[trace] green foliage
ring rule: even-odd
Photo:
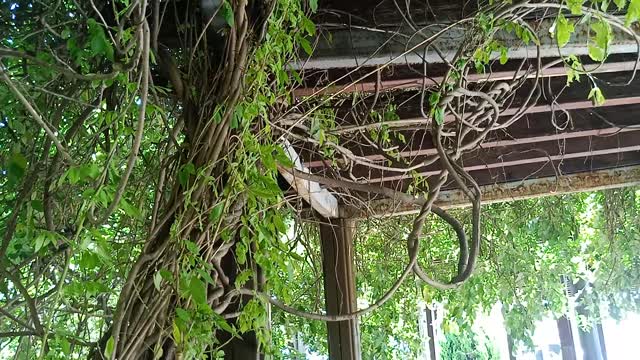
[[[561,14],[557,18],[555,25],[555,34],[557,43],[559,47],[564,47],[569,41],[571,37],[571,34],[575,31],[573,22],[571,22]]]
[[[104,30],[101,25],[99,25],[97,21],[93,19],[88,19],[87,23],[88,29],[88,46],[90,50],[91,57],[95,57],[104,56],[110,61],[114,61],[114,51],[112,43],[108,40]]]
[[[590,91],[588,97],[588,99],[592,100],[593,104],[597,106],[604,104],[605,100],[604,96],[600,88],[596,86],[594,86]]]
[[[589,45],[589,56],[595,61],[604,61],[607,56],[607,53],[613,37],[611,26],[604,20],[600,20],[591,24],[591,30],[595,33],[591,39],[591,43]]]
[[[214,234],[224,241],[237,241],[233,254],[240,270],[230,288],[256,284],[260,277],[250,265],[257,265],[268,280],[262,291],[312,312],[323,309],[319,243],[316,231],[292,221],[277,181],[278,166],[291,164],[278,142],[271,120],[274,108],[294,103],[290,90],[301,77],[288,67],[301,50],[310,55],[316,29],[304,10],[318,11],[318,1],[278,0],[268,23],[264,42],[252,53],[244,74],[243,94],[233,110],[217,104],[204,121],[221,124],[225,113],[232,113],[230,129],[234,142],[224,157],[224,180],[213,178],[191,158],[183,161],[191,146],[179,129],[185,104],[177,104],[166,87],[152,86],[147,106],[142,108],[140,76],[129,69],[140,62],[137,23],[126,21],[120,26],[106,26],[101,18],[86,17],[93,9],[83,2],[4,2],[0,4],[2,47],[25,55],[2,58],[2,70],[20,89],[53,130],[73,161],[64,160],[61,152],[4,84],[0,88],[0,160],[3,172],[0,181],[0,230],[12,234],[1,246],[0,306],[17,319],[27,319],[27,327],[5,316],[0,321],[1,331],[30,329],[33,315],[42,322],[35,335],[0,339],[1,346],[20,356],[56,359],[87,356],[93,342],[98,342],[111,326],[120,294],[130,271],[164,216],[155,203],[181,197],[180,211],[198,213],[194,218],[215,224]],[[449,312],[448,324],[468,329],[477,313],[500,301],[507,307],[507,321],[517,339],[527,340],[534,320],[548,313],[558,315],[567,305],[557,276],[593,277],[595,291],[583,301],[605,300],[615,314],[638,307],[637,293],[628,290],[638,283],[636,267],[638,263],[637,194],[617,192],[552,200],[536,200],[488,207],[490,221],[483,225],[487,240],[477,275],[457,292],[439,292],[414,284],[405,284],[385,308],[362,319],[364,358],[412,358],[420,344],[415,328],[418,302],[435,300],[445,303]],[[151,265],[146,289],[166,290],[182,302],[170,311],[167,329],[184,357],[221,356],[212,340],[220,329],[237,336],[253,331],[276,359],[291,355],[290,342],[300,336],[313,352],[324,353],[326,325],[273,311],[270,315],[264,303],[254,300],[245,305],[237,319],[227,321],[209,307],[206,296],[214,284],[215,265],[201,260],[202,248],[188,236],[179,236],[182,223],[177,219],[168,236],[179,263],[173,268]],[[375,302],[400,272],[407,256],[403,241],[411,226],[406,218],[391,225],[364,223],[357,245],[358,287],[363,303]],[[539,43],[537,35],[521,23],[496,23],[492,14],[480,13],[472,26],[471,50],[462,63],[456,63],[449,79],[429,97],[429,114],[439,125],[444,122],[445,108],[441,101],[471,64],[482,72],[498,52],[503,65],[508,59],[508,49],[494,36],[500,31],[513,32],[524,44]],[[429,244],[419,260],[429,274],[444,279],[454,272],[456,241],[449,227],[432,218],[423,240]],[[325,156],[332,157],[334,112],[322,108],[310,116],[311,134]],[[604,61],[613,36],[606,19],[585,20],[592,32],[589,53],[594,60]],[[145,125],[135,165],[121,197],[117,198],[134,139],[140,110],[145,109]],[[559,47],[566,46],[579,24],[559,14],[555,34]],[[236,199],[246,196],[246,206],[239,211],[240,230],[233,232],[225,223]],[[371,137],[383,144],[406,141],[383,126],[370,132]],[[207,209],[200,206],[195,187],[201,184],[215,199]],[[640,18],[640,1],[630,1],[625,20],[630,24]],[[570,69],[569,84],[584,71],[576,57],[565,59]],[[231,28],[236,22],[230,2],[224,1],[220,14]],[[397,120],[393,107],[370,115],[381,122]],[[588,97],[598,104],[605,100],[599,88],[594,87]],[[108,336],[103,352],[107,357],[114,351],[115,339]],[[583,1],[570,1],[568,5],[573,14],[581,14]],[[129,11],[129,1],[115,3],[124,7],[114,17],[119,18]],[[188,55],[178,50],[173,55],[186,67]],[[425,180],[416,175],[412,190],[426,186]],[[189,86],[188,94],[196,99],[202,90]],[[267,332],[268,316],[274,317],[272,333]],[[104,224],[97,221],[114,204]],[[28,307],[29,298],[37,307],[34,315]],[[634,212],[620,213],[620,204]],[[155,345],[155,356],[161,356],[162,348]],[[177,189],[168,188],[174,175]],[[150,54],[152,68],[159,62]],[[194,233],[203,230],[197,220]],[[203,61],[196,53],[193,62]]]
[[[496,360],[500,359],[500,356],[494,344],[493,345],[485,335],[479,340],[480,336],[471,332],[464,332],[462,333],[448,333],[445,335],[445,339],[441,344],[441,348],[440,357],[444,360]]]
[[[626,312],[640,310],[640,294],[637,290],[640,256],[640,191],[630,188],[593,193],[560,196],[485,205],[481,257],[474,276],[457,290],[439,291],[422,284],[407,282],[391,300],[380,309],[362,318],[360,323],[363,358],[415,358],[421,349],[418,334],[418,301],[437,302],[444,305],[443,329],[451,345],[445,358],[460,359],[455,355],[461,348],[463,353],[474,353],[474,348],[486,355],[470,355],[475,359],[495,358],[495,351],[482,345],[483,341],[468,336],[474,332],[473,325],[479,313],[487,313],[498,303],[502,303],[506,329],[523,346],[533,346],[531,339],[536,321],[549,317],[558,317],[568,312],[568,299],[560,276],[593,280],[592,291],[581,298],[580,303],[597,310],[599,302],[607,306],[608,313],[591,312],[593,318],[612,316],[617,318]],[[361,305],[370,303],[380,297],[403,269],[406,262],[405,238],[411,227],[412,217],[360,222],[356,234],[355,259],[356,263],[358,300]],[[432,216],[425,226],[420,264],[432,277],[446,279],[454,275],[457,262],[457,237],[447,224]],[[284,325],[301,336],[305,344],[316,352],[325,353],[324,325],[316,323],[290,319],[284,323],[275,317],[276,326]],[[319,264],[297,268],[293,265],[295,270],[290,278],[302,284],[316,284]],[[322,298],[322,288],[301,286],[295,302],[309,310],[313,309],[314,290]],[[462,220],[468,219],[468,210],[453,212]],[[313,251],[318,252],[319,244],[313,243]],[[296,237],[304,238],[303,232]]]
[[[220,10],[222,15],[226,22],[230,27],[234,26],[235,22],[234,14],[233,10],[231,6],[227,0],[223,0],[222,6]]]
[[[628,9],[627,10],[625,21],[625,26],[629,26],[634,23],[640,19],[640,1],[638,0],[630,0]]]
[[[265,274],[270,278],[286,269],[290,254],[280,237],[287,231],[288,213],[282,206],[282,193],[277,184],[277,165],[291,165],[281,147],[273,141],[269,120],[274,103],[291,103],[292,74],[286,69],[300,48],[309,48],[307,37],[315,35],[315,26],[305,14],[306,3],[294,0],[279,0],[267,25],[265,41],[252,54],[244,74],[245,94],[235,109],[231,129],[241,145],[230,149],[225,159],[229,166],[229,180],[221,191],[194,161],[177,162],[188,147],[183,133],[170,134],[182,115],[166,87],[151,87],[138,159],[123,195],[106,223],[94,226],[91,219],[99,217],[113,203],[129,157],[141,104],[140,76],[128,68],[139,52],[137,24],[125,20],[121,29],[104,26],[102,19],[83,16],[94,12],[89,3],[77,5],[70,1],[26,4],[22,2],[0,4],[2,47],[35,55],[42,63],[37,64],[15,57],[2,57],[2,69],[24,90],[32,104],[51,125],[74,162],[62,161],[55,147],[46,144],[48,139],[19,102],[0,83],[0,143],[0,160],[4,171],[0,179],[0,227],[4,236],[10,216],[17,213],[16,230],[1,257],[2,268],[14,271],[18,279],[9,280],[3,275],[0,282],[0,307],[24,297],[13,284],[23,282],[30,297],[38,297],[37,312],[50,336],[42,358],[86,357],[92,342],[97,342],[112,323],[119,295],[129,272],[154,228],[164,213],[154,214],[155,197],[171,198],[171,175],[184,190],[185,209],[200,211],[191,187],[208,181],[207,191],[220,192],[218,199],[202,217],[218,225],[220,237],[228,241],[234,236],[225,224],[234,199],[246,193],[248,206],[242,212],[242,228],[236,254],[239,265],[247,264],[249,249]],[[214,265],[200,261],[200,250],[195,242],[177,237],[178,225],[171,229],[172,246],[182,255],[178,269],[154,268],[149,285],[158,291],[173,291],[185,305],[176,308],[171,333],[185,358],[197,357],[217,345],[211,341],[220,329],[236,335],[257,330],[259,342],[270,344],[265,306],[256,300],[246,305],[237,321],[220,318],[207,304],[207,295],[214,284]],[[1,346],[17,354],[32,354],[45,348],[39,335],[21,339],[17,337],[0,339]],[[255,282],[256,274],[250,269],[239,273],[232,287]],[[229,26],[234,26],[234,14],[229,1],[224,2],[221,14]],[[291,287],[275,283],[265,290],[287,298]],[[29,312],[22,306],[8,308],[16,317],[29,319]],[[5,317],[0,323],[2,332],[20,326]],[[19,195],[22,188],[32,177],[36,183],[22,200]],[[219,106],[210,121],[220,123],[225,109]],[[58,69],[59,63],[69,64],[71,78]],[[115,349],[113,337],[102,351],[107,355]],[[161,168],[166,169],[168,179],[161,185]],[[15,12],[17,20],[4,22]],[[42,27],[45,17],[52,29]],[[153,350],[160,357],[162,347]],[[318,3],[310,2],[315,11]]]

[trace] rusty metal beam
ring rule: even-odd
[[[328,95],[336,93],[372,92],[379,91],[400,90],[421,89],[423,86],[430,87],[437,85],[443,81],[443,76],[434,76],[425,78],[419,77],[400,79],[394,79],[382,80],[378,83],[375,81],[364,81],[356,83],[338,84],[329,86],[309,87],[301,87],[293,90],[295,96]],[[609,62],[592,66],[591,73],[598,74],[616,72],[632,71],[638,65],[636,61],[621,61],[619,62]],[[510,71],[497,71],[485,74],[473,73],[468,75],[466,79],[470,82],[479,82],[502,81],[511,80],[516,74],[516,70]],[[540,73],[540,77],[560,77],[568,75],[564,66],[556,66],[545,69]],[[536,73],[531,73],[526,76],[529,78],[535,78]],[[523,70],[517,75],[524,74]]]
[[[620,106],[640,104],[640,96],[627,96],[627,97],[607,99],[601,106],[595,106],[591,100],[575,101],[565,102],[553,105],[543,104],[531,106],[521,114],[530,114],[543,113],[563,110],[567,111],[593,108],[616,107]],[[383,123],[389,128],[425,127],[429,120],[422,117],[415,118],[405,118]],[[371,124],[348,126],[336,129],[333,133],[340,134],[359,131],[371,127]],[[501,111],[499,116],[509,116],[514,115],[521,111],[520,107],[511,107]],[[444,116],[444,123],[451,123],[458,120],[454,115],[448,114]]]
[[[561,109],[566,110],[573,110],[580,109],[595,108],[593,102],[589,100],[579,101],[566,102],[552,106],[550,105],[536,105],[528,109],[525,114],[539,113],[546,112],[557,111]],[[640,104],[640,96],[631,96],[629,97],[607,99],[604,104],[598,107],[609,107]],[[515,115],[519,109],[515,108],[509,108],[500,113],[500,116]]]
[[[626,167],[553,177],[540,178],[499,184],[481,186],[483,204],[520,200],[552,195],[556,195],[587,191],[594,191],[631,186],[640,185],[640,166]],[[375,216],[392,216],[417,213],[420,209],[412,205],[384,199],[372,201],[369,206],[372,213],[363,214],[360,210],[352,209],[347,210],[350,215],[358,217]],[[461,190],[456,189],[442,191],[435,204],[445,209],[465,207],[470,205],[467,198]]]
[[[563,132],[552,134],[511,139],[502,139],[494,141],[489,141],[482,143],[481,148],[486,149],[497,147],[504,147],[516,145],[531,144],[549,141],[555,141],[567,139],[596,136],[603,136],[614,135],[620,133],[640,130],[640,129],[629,127],[610,127],[612,128],[581,130],[583,131]],[[398,154],[402,157],[407,157],[428,156],[437,154],[437,149],[433,148],[403,151]],[[309,161],[307,165],[310,168],[325,167],[325,160]],[[371,161],[385,161],[384,156],[377,154],[361,156]]]
[[[640,151],[640,144],[637,143],[635,133],[622,133],[615,136],[596,138],[592,137],[587,141],[579,139],[569,139],[564,146],[556,146],[547,150],[543,148],[538,152],[537,148],[521,149],[510,149],[496,157],[491,158],[472,154],[465,158],[463,156],[464,169],[469,172],[493,169],[500,169],[538,163],[544,163],[581,158],[588,158],[606,155]],[[378,174],[379,177],[370,177],[364,182],[371,183],[388,182],[402,180],[413,176],[404,173],[390,176],[382,172],[375,173],[371,169],[370,174]],[[438,165],[434,164],[422,171],[417,171],[419,175],[427,177],[439,174],[441,170]],[[542,152],[543,156],[528,157],[528,153]],[[577,150],[581,148],[586,150]]]

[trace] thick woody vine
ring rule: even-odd
[[[424,32],[412,20],[410,14],[402,14],[413,34],[392,34],[403,39],[420,38],[424,40],[412,46],[407,45],[404,55],[422,48],[436,52],[449,67],[441,82],[431,87],[424,85],[421,90],[422,121],[412,119],[410,124],[400,120],[380,118],[374,109],[380,97],[378,89],[372,97],[355,101],[354,108],[365,108],[360,113],[350,112],[359,123],[342,126],[331,124],[319,134],[308,113],[288,116],[275,126],[292,142],[302,147],[315,147],[322,155],[333,154],[335,168],[326,170],[331,161],[325,162],[326,174],[349,174],[340,176],[309,174],[301,171],[284,169],[300,178],[320,183],[331,188],[347,202],[357,206],[366,203],[371,194],[377,194],[397,202],[421,206],[407,241],[408,264],[397,280],[381,298],[369,307],[346,315],[329,315],[304,313],[265,295],[264,299],[292,314],[316,320],[335,321],[351,319],[377,309],[387,301],[412,272],[423,282],[440,290],[454,289],[467,280],[472,273],[478,258],[481,245],[480,222],[481,191],[474,180],[462,167],[459,161],[462,153],[479,147],[489,132],[506,128],[520,120],[529,108],[537,104],[541,93],[540,85],[541,73],[546,69],[563,63],[569,74],[568,84],[583,75],[590,79],[592,90],[586,96],[599,106],[605,97],[597,86],[591,71],[574,56],[562,57],[561,48],[567,44],[578,23],[579,16],[584,16],[595,34],[589,46],[591,59],[597,62],[604,61],[613,36],[611,28],[616,28],[638,43],[638,36],[629,27],[638,17],[634,10],[627,13],[626,21],[611,15],[595,7],[571,6],[548,2],[524,2],[513,4],[495,4],[481,10],[477,16],[459,21],[436,32]],[[459,258],[456,275],[447,283],[429,277],[418,262],[419,240],[426,215],[431,211],[452,227],[459,240]],[[443,169],[426,192],[415,191],[410,194],[361,182],[351,172],[354,165],[404,174],[438,161]],[[505,55],[508,51],[499,41],[497,35],[506,32],[513,33],[526,45],[533,45],[537,53],[530,59],[523,59],[511,81],[495,82],[485,85],[467,81],[470,71],[482,71],[494,61],[494,53],[500,53],[500,63],[507,61]],[[450,176],[472,204],[472,215],[469,235],[457,220],[433,204],[442,186]],[[409,148],[399,130],[429,128],[438,153],[416,161],[406,160],[397,155],[401,148]],[[539,32],[523,19],[538,13],[538,21],[555,18],[555,28],[552,33],[559,46],[559,59],[543,65],[540,52]],[[446,58],[436,45],[438,39],[452,29],[463,29],[464,36],[454,58]],[[348,138],[351,148],[356,143],[375,148],[385,161],[381,162],[358,156],[339,143],[339,135],[350,134]],[[502,116],[503,110],[513,104],[517,90],[526,95],[511,116]],[[314,111],[341,95],[339,91],[316,105],[298,104]],[[385,65],[361,77],[358,81],[384,70]],[[365,195],[358,201],[353,201],[354,195],[350,191]],[[418,176],[414,181],[423,185],[426,181]],[[426,67],[421,77],[428,78]],[[362,205],[362,211],[366,213],[366,205]],[[326,86],[331,86],[341,78]]]
[[[401,36],[407,40],[406,52],[440,51],[435,42],[452,29],[463,29],[464,40],[453,58],[442,58],[449,68],[440,84],[421,87],[422,119],[408,125],[384,116],[379,92],[355,104],[357,125],[339,126],[325,108],[344,96],[339,93],[324,98],[314,96],[295,102],[290,93],[293,82],[289,67],[299,49],[312,50],[308,39],[317,31],[306,15],[318,6],[291,0],[265,2],[241,0],[224,1],[214,14],[185,11],[170,30],[178,32],[171,47],[163,43],[163,28],[171,1],[77,2],[58,1],[51,4],[21,4],[26,15],[5,26],[12,39],[0,45],[1,98],[6,107],[9,147],[1,153],[11,172],[3,184],[2,205],[11,209],[2,221],[4,232],[0,249],[0,275],[5,283],[0,311],[10,324],[0,335],[18,351],[44,358],[49,354],[80,354],[95,358],[184,358],[207,354],[217,357],[225,339],[219,333],[235,336],[254,332],[261,345],[268,345],[266,302],[304,318],[326,321],[351,319],[381,307],[412,274],[437,289],[455,289],[472,275],[481,247],[481,195],[478,185],[459,163],[463,153],[479,146],[490,131],[508,128],[538,101],[540,72],[559,63],[543,64],[539,55],[523,62],[511,81],[476,83],[467,80],[469,73],[489,66],[495,54],[508,50],[495,37],[500,32],[514,32],[522,41],[539,47],[538,31],[522,20],[533,14],[556,20],[554,36],[561,50],[579,24],[575,17],[584,16],[595,33],[589,50],[593,61],[605,61],[613,27],[638,40],[630,25],[640,18],[640,2],[616,3],[626,14],[626,21],[602,11],[596,4],[540,2],[496,3],[469,17],[429,34],[415,24],[408,13],[404,18],[413,33]],[[315,314],[298,310],[287,298],[287,286],[274,281],[291,255],[279,242],[294,211],[287,211],[294,199],[284,198],[277,182],[278,171],[290,171],[296,176],[326,185],[345,200],[366,209],[366,200],[373,194],[421,207],[406,242],[408,256],[404,270],[382,297],[366,308],[346,315]],[[431,212],[453,227],[459,241],[459,258],[455,276],[447,281],[431,278],[419,263],[423,225]],[[443,169],[426,187],[427,180],[415,174],[411,193],[361,183],[349,172],[355,165],[407,175],[436,162]],[[293,170],[281,146],[285,138],[291,144],[309,146],[336,163],[330,174],[311,174]],[[458,220],[434,204],[442,185],[451,178],[473,204],[471,225],[465,228]],[[397,157],[398,149],[406,145],[398,129],[429,129],[438,153],[416,161]],[[386,162],[375,162],[353,154],[340,142],[343,136],[376,149]],[[574,57],[561,58],[572,79],[595,76]],[[513,101],[517,90],[528,94],[512,116],[500,116]],[[605,99],[594,83],[590,96],[597,104]],[[95,280],[110,273],[104,284]],[[390,65],[383,65],[362,79]]]

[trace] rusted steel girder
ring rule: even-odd
[[[527,144],[534,144],[542,142],[562,140],[595,136],[608,136],[631,131],[640,131],[636,128],[626,127],[612,127],[610,128],[584,130],[580,131],[566,132],[537,136],[489,141],[482,143],[481,148],[486,149]],[[408,158],[422,156],[428,156],[437,154],[437,149],[433,148],[428,148],[424,149],[404,151],[399,153],[399,156]],[[324,167],[326,164],[324,160],[311,161],[306,165],[310,168]],[[374,161],[385,161],[384,155],[375,154],[362,156],[365,158]]]
[[[303,87],[297,88],[293,91],[295,96],[328,95],[340,92],[345,94],[357,92],[372,92],[379,91],[400,90],[419,89],[423,87],[431,87],[443,82],[444,76],[420,77],[397,79],[382,79],[379,81],[363,81],[355,83],[337,84],[329,86]],[[618,62],[606,62],[602,64],[590,66],[594,68],[590,71],[595,74],[632,71],[638,66],[637,61],[620,61]],[[483,82],[504,81],[512,79],[517,75],[515,70],[508,70],[506,71],[496,71],[484,74],[480,73],[474,73],[470,74],[465,78],[469,82]],[[567,76],[566,68],[562,65],[546,68],[538,75],[543,78]],[[536,73],[528,73],[527,78],[535,78]],[[519,72],[524,75],[524,71]]]
[[[520,200],[552,195],[564,194],[587,191],[593,191],[631,186],[640,185],[640,165],[620,168],[552,177],[525,180],[507,183],[481,186],[482,200],[483,204]],[[355,217],[378,216],[391,216],[417,213],[420,208],[407,204],[384,199],[372,201],[368,207],[372,213],[364,213],[358,209],[344,209],[347,214]],[[470,205],[464,193],[458,189],[442,191],[435,204],[445,209],[465,207]]]

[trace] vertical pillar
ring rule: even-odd
[[[581,346],[584,353],[584,360],[606,360],[606,348],[604,345],[604,336],[601,335],[601,324],[592,322],[592,326],[588,331],[578,328],[578,334]],[[593,291],[593,285],[581,279],[575,283],[571,283],[570,288],[571,294],[575,294],[579,291],[582,291],[576,300],[575,313],[588,319],[591,317],[591,313],[585,304],[582,303],[582,299],[588,291]]]
[[[558,319],[557,320],[557,324],[558,330],[561,346],[562,360],[576,360],[577,358],[575,346],[570,320],[565,315]]]
[[[322,247],[324,280],[326,308],[328,314],[344,314],[353,312],[357,310],[356,298],[355,275],[353,263],[353,236],[355,224],[353,219],[325,219],[324,223],[320,225],[320,235]],[[361,360],[358,324],[357,319],[345,321],[327,323],[329,356],[330,360]]]
[[[598,327],[602,325],[594,323],[588,331],[585,331],[581,329],[578,330],[581,345],[584,352],[584,360],[605,360],[606,358],[605,348],[601,342]],[[580,306],[578,306],[578,312],[580,315]]]
[[[509,355],[509,360],[516,360],[515,353],[515,346],[514,341],[510,334],[507,331],[507,339]]]
[[[603,360],[608,360],[606,347],[604,335],[602,323],[597,323],[599,324],[595,325],[597,328],[598,336],[600,344]]]
[[[435,334],[434,327],[433,323],[435,319],[436,311],[427,305],[426,308],[427,331],[427,335],[429,338],[428,342],[429,346],[429,360],[437,360],[436,347]]]

